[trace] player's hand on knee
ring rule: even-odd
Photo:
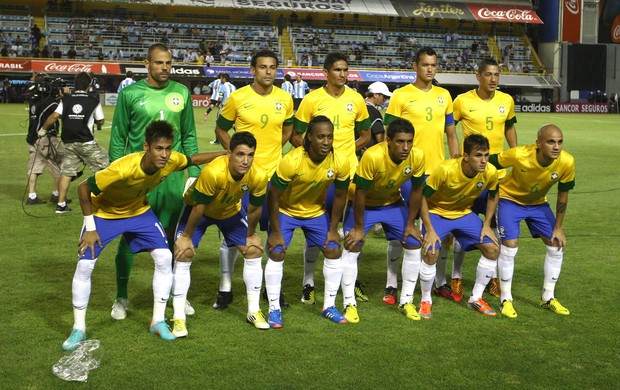
[[[260,237],[256,234],[252,234],[252,235],[247,237],[246,240],[246,244],[244,250],[241,252],[245,255],[250,249],[250,248],[254,248],[258,250],[261,256],[264,250]]]

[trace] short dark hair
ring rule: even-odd
[[[151,53],[156,50],[163,51],[168,51],[169,53],[169,49],[165,44],[161,43],[156,43],[154,44],[153,44],[148,48],[147,55],[146,59],[149,60],[151,59]]]
[[[127,71],[126,73],[126,77],[128,78],[132,78],[133,76],[133,72],[131,71]]]
[[[464,139],[463,144],[463,149],[464,153],[469,154],[475,149],[484,150],[489,150],[490,148],[489,140],[484,136],[480,134],[471,134]]]
[[[289,81],[290,83],[291,79],[290,73],[289,75],[288,73],[284,75],[284,79],[285,81]]]
[[[255,149],[257,144],[256,139],[253,134],[247,131],[243,131],[239,132],[235,132],[232,137],[229,145],[229,149],[231,152],[235,150],[237,146],[241,145],[245,145],[251,148]]]
[[[160,139],[168,139],[172,140],[174,136],[174,130],[172,126],[169,122],[162,120],[157,120],[150,123],[147,127],[145,131],[145,141],[149,146]]]
[[[220,77],[226,82],[228,82],[230,79],[230,77],[228,73],[221,73]]]
[[[390,123],[387,128],[387,138],[393,139],[397,133],[409,133],[415,136],[415,132],[413,124],[407,119],[399,118]]]
[[[88,88],[91,82],[91,77],[88,73],[84,72],[80,72],[75,75],[74,82],[74,86],[76,91],[84,91],[88,90]]]
[[[483,58],[478,64],[478,74],[482,74],[488,66],[497,66],[499,69],[499,63],[493,58]]]
[[[311,132],[313,132],[315,126],[320,123],[329,123],[332,127],[333,130],[333,124],[329,118],[323,115],[319,115],[312,118],[309,123],[308,126],[306,133],[305,133],[303,145],[306,150],[307,150],[309,145],[308,136]]]
[[[251,57],[250,66],[255,68],[257,64],[257,59],[261,57],[273,58],[276,62],[276,67],[278,67],[279,63],[279,61],[277,55],[271,50],[264,49],[259,51]]]
[[[339,61],[345,61],[348,65],[348,59],[346,55],[342,53],[338,52],[332,52],[326,55],[325,60],[324,59],[323,69],[328,70],[329,70],[334,63],[334,62]]]
[[[417,63],[419,62],[421,55],[436,56],[437,58],[437,54],[433,48],[426,46],[419,49],[415,56],[414,62]]]

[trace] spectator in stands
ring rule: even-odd
[[[70,46],[69,51],[68,49],[67,55],[69,59],[75,59],[77,55],[77,51],[76,53],[74,46]]]
[[[61,50],[57,47],[55,47],[52,53],[52,57],[56,59],[58,59],[62,58],[62,54]]]
[[[291,26],[295,26],[297,24],[298,20],[298,16],[294,10],[290,15],[289,18]]]
[[[478,42],[475,40],[474,40],[470,48],[473,55],[475,55],[478,50],[479,46]]]
[[[286,23],[286,20],[283,14],[280,14],[276,22],[278,33],[279,36],[282,35],[284,27]]]
[[[209,67],[214,62],[214,58],[212,54],[208,52],[204,58],[204,63]]]

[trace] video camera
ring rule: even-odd
[[[36,101],[42,98],[51,96],[54,97],[59,96],[64,87],[68,85],[67,81],[61,78],[54,78],[47,76],[45,76],[40,78],[30,85],[24,93],[24,97],[31,102]]]

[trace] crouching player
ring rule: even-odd
[[[499,201],[498,222],[502,245],[498,261],[501,297],[500,312],[505,316],[516,319],[517,315],[513,305],[511,289],[514,270],[514,260],[518,250],[518,240],[520,233],[520,221],[525,221],[533,237],[540,237],[547,247],[544,265],[544,274],[541,307],[563,316],[571,313],[554,296],[554,289],[560,274],[563,260],[563,249],[566,243],[566,239],[562,226],[568,202],[568,191],[574,187],[575,169],[574,157],[562,150],[563,134],[557,126],[549,124],[541,127],[538,132],[536,144],[517,147],[492,156],[490,161],[499,168],[512,167],[512,171],[502,182]],[[555,218],[546,199],[546,194],[557,182],[558,190]]]
[[[338,223],[343,213],[349,181],[349,160],[333,153],[334,126],[326,116],[317,116],[310,121],[302,146],[284,156],[272,178],[267,202],[270,220],[270,233],[268,238],[269,256],[265,269],[265,281],[269,304],[269,313],[268,320],[271,327],[280,329],[283,325],[282,314],[279,301],[286,249],[290,243],[296,228],[301,228],[305,234],[307,247],[319,247],[325,257],[323,270],[325,285],[323,316],[334,322],[342,324],[347,322],[335,305],[335,301],[342,275],[341,254],[337,229]],[[334,182],[336,190],[330,219],[326,212],[324,204],[328,189]]]
[[[371,147],[362,156],[354,178],[355,190],[352,208],[348,207],[345,217],[344,225],[346,249],[343,253],[343,269],[342,286],[346,320],[357,324],[360,320],[357,309],[354,290],[357,273],[357,262],[365,236],[375,224],[382,223],[387,240],[398,240],[402,242],[405,250],[402,266],[402,284],[399,309],[410,319],[419,320],[420,316],[412,302],[421,260],[421,253],[420,249],[422,238],[420,230],[415,226],[414,221],[420,209],[424,184],[424,155],[421,150],[413,147],[414,131],[413,125],[405,119],[397,119],[387,127],[387,140]],[[401,195],[400,188],[407,181],[411,181],[412,189],[409,200],[409,211]]]
[[[216,159],[203,169],[195,184],[185,196],[186,204],[176,229],[173,299],[174,317],[174,334],[179,338],[187,335],[184,307],[190,284],[190,267],[196,249],[208,226],[216,225],[223,234],[227,245],[236,247],[244,256],[243,278],[246,285],[248,307],[247,320],[259,329],[270,329],[262,313],[259,304],[263,275],[261,263],[262,251],[261,240],[255,232],[261,213],[266,194],[267,174],[253,165],[256,143],[255,137],[250,132],[237,132],[231,137],[228,154]],[[242,199],[248,192],[250,201],[247,212],[241,207]]]
[[[498,172],[489,162],[489,142],[487,138],[478,134],[467,136],[463,143],[463,157],[441,162],[427,178],[421,215],[423,223],[424,243],[425,252],[424,260],[420,269],[420,281],[422,292],[422,307],[428,307],[427,319],[431,314],[430,309],[432,304],[431,291],[436,272],[435,266],[442,240],[451,232],[466,252],[478,248],[482,254],[477,265],[476,278],[471,297],[468,302],[469,307],[488,316],[496,316],[496,312],[482,299],[483,292],[493,275],[499,251],[498,243],[491,228],[491,221],[498,203]],[[484,223],[472,210],[473,203],[486,188],[489,192]]]
[[[164,314],[173,281],[172,267],[172,257],[163,227],[151,209],[145,195],[173,172],[185,169],[190,165],[203,164],[222,154],[222,152],[199,153],[189,157],[177,152],[172,151],[173,135],[174,130],[167,121],[154,121],[147,128],[145,132],[144,152],[130,154],[114,162],[105,169],[101,170],[78,186],[78,193],[84,220],[84,225],[79,243],[79,259],[73,279],[72,288],[72,301],[74,309],[74,322],[72,334],[61,346],[66,350],[76,350],[79,342],[86,339],[86,312],[91,290],[91,276],[100,253],[105,246],[121,234],[125,237],[133,253],[148,251],[154,260],[155,268],[153,279],[154,306],[150,332],[158,335],[165,340],[175,340],[174,336],[165,322]]]

